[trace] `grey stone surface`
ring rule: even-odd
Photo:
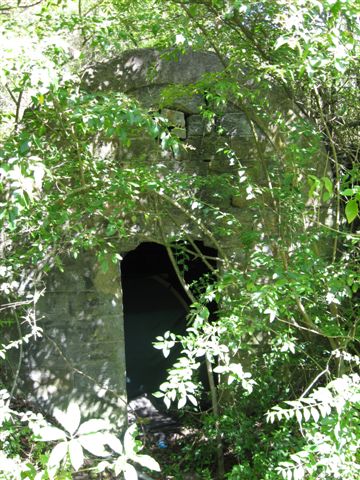
[[[190,115],[187,120],[187,136],[189,137],[209,135],[213,129],[212,125],[208,122],[200,115]]]
[[[129,91],[128,94],[139,101],[143,107],[151,109],[158,110],[159,106],[186,113],[187,114],[198,114],[200,110],[205,104],[204,98],[200,95],[188,94],[190,95],[179,95],[179,92],[175,95],[172,91],[171,94],[166,94],[167,86],[161,85],[150,85]]]
[[[245,115],[242,113],[227,113],[221,118],[220,125],[230,137],[251,137],[252,133],[251,128],[247,120]]]
[[[86,72],[83,83],[84,87],[94,91],[104,91],[109,90],[126,92],[148,86],[155,85],[182,84],[189,84],[197,82],[204,74],[216,72],[223,70],[223,66],[218,58],[214,53],[208,52],[190,51],[184,54],[180,55],[174,51],[160,52],[154,49],[139,49],[125,52],[121,56],[109,61],[95,65]]]
[[[161,115],[168,120],[170,129],[172,134],[177,136],[180,139],[186,139],[185,117],[184,113],[180,111],[176,110],[168,109],[161,109]]]
[[[189,96],[183,96],[175,98],[168,104],[173,108],[188,114],[195,114],[199,113],[200,109],[205,106],[204,98],[200,95],[193,95]]]
[[[162,109],[160,113],[163,116],[169,121],[169,125],[172,126],[176,126],[181,128],[185,128],[185,117],[183,112],[171,109]]]
[[[109,261],[109,269],[104,273],[96,261],[94,254],[80,254],[77,260],[69,259],[64,262],[64,272],[53,270],[48,277],[46,294],[39,300],[37,314],[44,333],[42,339],[30,344],[25,352],[21,375],[21,387],[28,397],[48,411],[56,407],[65,410],[70,401],[78,402],[84,419],[102,416],[109,419],[121,428],[126,424],[126,397],[124,341],[121,286],[118,266]]]

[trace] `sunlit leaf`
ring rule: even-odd
[[[121,441],[114,435],[109,433],[105,435],[106,440],[106,444],[114,451],[119,454],[123,454],[123,447]]]
[[[78,439],[81,444],[83,448],[95,456],[104,457],[108,456],[110,452],[107,452],[105,448],[106,440],[106,434],[98,433],[89,434],[83,435],[78,437]]]
[[[57,467],[65,457],[67,453],[68,449],[68,443],[66,442],[61,442],[54,447],[50,455],[47,463],[50,468]]]
[[[156,471],[160,471],[160,467],[158,463],[155,459],[148,455],[137,455],[133,457],[133,460],[138,463],[142,466],[151,470]]]
[[[319,412],[316,407],[311,407],[311,414],[313,418],[316,423],[318,422],[320,416]]]
[[[187,401],[186,396],[182,396],[182,398],[181,396],[178,402],[177,408],[179,409],[183,408],[186,404]]]
[[[345,208],[345,212],[348,223],[351,223],[357,216],[359,212],[359,209],[358,202],[354,199],[348,201]]]
[[[126,455],[131,456],[134,452],[136,447],[136,443],[134,437],[137,428],[136,424],[132,424],[126,431],[124,435],[124,440],[123,442],[124,448]]]
[[[304,420],[307,421],[309,420],[311,415],[310,414],[310,410],[307,408],[306,407],[303,411]]]
[[[65,432],[56,427],[50,426],[46,426],[36,431],[36,433],[40,438],[40,440],[45,441],[50,441],[63,440],[67,437],[66,436]]]
[[[138,475],[135,468],[131,465],[127,463],[124,468],[124,479],[127,480],[138,480]]]
[[[57,420],[64,428],[68,432],[72,435],[77,429],[80,423],[81,416],[79,407],[75,402],[71,402],[68,407],[66,413],[57,408],[54,409],[54,416]]]
[[[78,430],[78,435],[88,434],[89,433],[93,433],[110,429],[110,426],[108,422],[102,419],[91,419],[81,424]]]
[[[75,471],[79,470],[79,469],[83,464],[84,460],[84,456],[82,447],[79,441],[74,439],[69,442],[69,452],[71,464]]]
[[[197,404],[198,404],[196,399],[194,395],[188,394],[187,396],[190,402],[195,406],[197,406]]]

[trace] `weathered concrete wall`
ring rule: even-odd
[[[43,337],[29,346],[25,353],[21,375],[23,390],[29,392],[29,397],[48,411],[56,406],[65,410],[70,400],[76,401],[80,406],[83,416],[95,418],[101,415],[110,419],[116,424],[123,424],[126,405],[125,365],[122,302],[119,267],[109,261],[109,268],[105,273],[96,261],[95,252],[79,255],[78,259],[64,259],[64,272],[54,270],[48,275],[46,293],[38,302],[38,322],[44,331]]]

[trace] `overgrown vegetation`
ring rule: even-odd
[[[221,381],[211,386],[211,410],[196,416],[197,441],[191,447],[184,445],[180,452],[182,470],[177,469],[177,459],[165,469],[180,480],[187,470],[203,478],[254,479],[357,479],[360,474],[359,405],[360,401],[359,352],[359,147],[359,3],[355,0],[188,1],[184,0],[40,2],[34,5],[10,1],[0,6],[1,64],[1,148],[0,152],[1,224],[1,339],[12,327],[18,330],[18,341],[1,340],[0,357],[4,365],[10,352],[17,348],[21,362],[23,342],[35,341],[42,332],[37,323],[35,305],[42,291],[42,273],[60,267],[65,252],[75,256],[83,249],[94,249],[103,263],[110,253],[117,263],[119,242],[130,235],[135,212],[141,212],[141,199],[149,199],[143,222],[175,222],[169,211],[178,210],[201,231],[202,236],[219,251],[218,267],[211,266],[211,278],[186,287],[192,302],[187,336],[179,338],[167,332],[155,346],[166,353],[178,342],[183,352],[157,395],[168,405],[175,403],[179,409],[196,409],[202,392],[195,371],[204,357],[210,379],[218,375]],[[163,152],[184,148],[168,131],[165,118],[143,109],[135,100],[117,93],[90,94],[82,89],[83,74],[94,61],[106,60],[134,46],[215,51],[225,68],[186,90],[206,96],[207,105],[201,113],[211,122],[216,112],[231,102],[244,111],[258,145],[267,138],[266,162],[271,160],[273,167],[266,172],[266,180],[260,186],[228,146],[222,150],[234,173],[208,179],[167,170],[166,166],[138,161],[120,168],[116,158],[97,158],[95,143],[115,141],[130,147],[134,132],[157,139]],[[99,469],[114,468],[115,474],[136,479],[131,460],[156,469],[156,462],[138,455],[138,448],[127,433],[124,456],[122,445],[100,421],[86,430],[99,448],[74,439],[80,420],[75,406],[68,411],[70,422],[59,413],[62,430],[40,431],[41,416],[20,411],[13,402],[17,375],[15,370],[12,383],[0,392],[0,479],[64,478],[82,466],[82,447],[96,457],[109,456]],[[223,191],[245,199],[253,217],[251,226],[245,226],[217,206]],[[185,249],[172,253],[174,241],[189,241],[177,224],[178,237],[164,239],[181,281],[185,284],[182,256],[190,253]],[[236,235],[244,257],[238,260],[222,249],[222,238]],[[327,166],[321,175],[307,175],[308,164],[326,156]],[[273,108],[274,94],[286,100],[292,109],[292,116]],[[206,203],[195,197],[196,192],[206,187],[209,193]],[[210,320],[209,302],[217,302],[216,318]],[[104,450],[106,445],[118,455],[117,460]],[[50,450],[45,441],[62,441]]]

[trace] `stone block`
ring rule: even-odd
[[[176,127],[171,130],[172,135],[174,135],[178,137],[178,138],[183,140],[186,139],[186,130],[187,129],[183,128]]]
[[[136,89],[130,92],[130,96],[138,100],[141,105],[146,108],[150,109],[154,108],[154,110],[158,110],[160,103],[161,105],[161,100],[163,87],[156,85],[150,85],[152,86],[147,86]]]
[[[137,49],[124,52],[120,57],[101,63],[88,68],[83,80],[83,87],[93,91],[117,91],[130,92],[146,86],[157,85],[182,84],[186,85],[195,83],[200,80],[202,76],[211,73],[222,71],[224,67],[216,54],[211,52],[189,51],[183,54],[169,50],[162,53],[155,49]]]
[[[252,132],[251,127],[248,122],[245,115],[242,113],[226,113],[222,118],[220,122],[220,126],[224,129],[226,134],[231,137],[244,137],[248,138],[252,136]]]
[[[151,85],[136,89],[130,92],[131,97],[137,99],[142,106],[151,109],[158,110],[160,107],[180,111],[187,114],[197,114],[200,112],[200,108],[204,106],[205,102],[203,96],[198,94],[180,95],[174,95],[171,91],[168,95],[166,92],[167,88],[162,85]]]
[[[190,114],[195,114],[199,113],[201,106],[202,108],[205,104],[204,98],[200,95],[193,95],[191,96],[184,96],[172,99],[168,106],[174,109],[179,110],[185,113]]]
[[[192,137],[209,135],[211,133],[212,127],[201,115],[190,115],[187,120],[187,137]]]
[[[171,126],[185,128],[185,116],[183,112],[177,110],[165,109],[162,109],[160,113],[164,117],[169,121],[169,125]]]
[[[245,195],[232,195],[231,198],[231,206],[238,208],[247,208],[248,206],[248,200],[247,200]]]

